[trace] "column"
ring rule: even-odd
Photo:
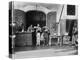
[[[57,44],[61,43],[60,42],[59,39],[60,41],[59,37],[60,39],[59,35],[60,37],[60,23],[59,21],[58,28],[58,40]]]

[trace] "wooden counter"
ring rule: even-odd
[[[32,44],[32,33],[30,32],[18,32],[17,34],[16,32],[15,44],[17,46],[31,46]]]

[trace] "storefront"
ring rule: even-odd
[[[54,44],[56,44],[60,42],[60,39],[57,37],[59,37],[66,34],[66,32],[68,36],[66,25],[67,27],[66,22],[67,24],[66,20],[68,19],[71,20],[72,19],[76,19],[77,14],[74,16],[69,17],[69,16],[66,15],[66,10],[67,6],[66,8],[67,5],[61,5],[57,4],[51,5],[43,4],[39,3],[41,4],[34,3],[36,4],[30,4],[32,3],[28,4],[27,3],[24,7],[24,3],[23,5],[19,5],[14,2],[14,8],[12,13],[14,18],[13,17],[13,22],[11,23],[16,23],[16,28],[13,30],[17,29],[15,30],[18,30],[14,32],[18,32],[17,31],[22,32],[17,34],[20,35],[18,34],[22,35],[23,34],[23,37],[22,38],[28,34],[29,34],[28,38],[31,37],[32,38],[32,33],[29,33],[25,32],[25,33],[21,31],[23,30],[22,29],[25,31],[27,31],[27,30],[30,25],[37,26],[35,25],[40,24],[40,27],[47,26],[49,28],[50,32],[50,37],[49,35],[50,40],[49,41],[49,45],[56,43]],[[25,39],[22,39],[16,43],[17,45],[19,42],[20,46],[21,44],[26,45],[28,45],[25,43],[29,42],[31,46],[33,41],[32,40],[31,38],[31,41],[28,41],[27,38]],[[21,41],[23,40],[23,42]]]

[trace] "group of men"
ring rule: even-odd
[[[49,44],[49,37],[50,33],[48,27],[44,26],[45,27],[40,27],[40,25],[38,23],[36,27],[35,25],[33,28],[32,24],[29,28],[28,26],[28,31],[32,32],[32,37],[33,43],[35,41],[36,42],[36,46],[40,46],[40,45],[44,46],[48,46]]]

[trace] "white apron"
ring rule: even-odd
[[[40,33],[38,31],[36,35],[37,41],[37,45],[40,45]]]

